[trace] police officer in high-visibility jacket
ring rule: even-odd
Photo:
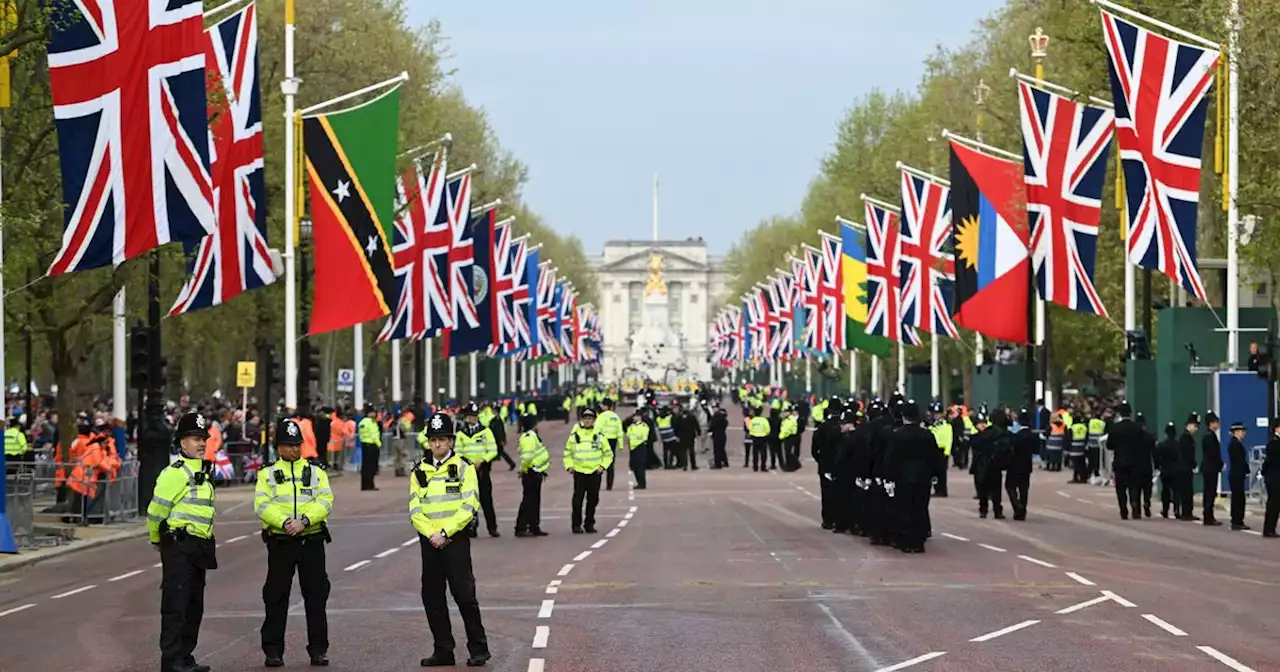
[[[753,411],[753,415],[748,424],[748,433],[752,441],[751,451],[753,471],[768,471],[768,442],[771,428],[768,420],[762,416],[762,407],[756,407]]]
[[[473,402],[463,407],[463,424],[457,428],[455,447],[457,452],[476,466],[478,482],[479,502],[483,512],[489,535],[493,537],[500,537],[492,496],[491,463],[498,458],[497,444],[492,429],[479,421],[479,407]],[[473,526],[470,534],[474,537],[476,533]]]
[[[466,458],[454,452],[455,430],[451,417],[443,413],[434,413],[424,429],[429,452],[411,471],[409,511],[411,522],[418,534],[422,560],[421,597],[434,642],[433,653],[419,662],[422,667],[450,667],[455,665],[454,642],[445,593],[446,582],[463,619],[469,655],[467,666],[482,667],[491,658],[477,598],[470,549],[470,536],[465,532],[473,525],[478,505],[478,469]]]
[[[646,489],[646,473],[648,460],[647,447],[650,437],[650,429],[643,416],[641,410],[637,409],[631,417],[630,422],[626,429],[626,436],[629,449],[629,466],[636,479],[636,489]]]
[[[954,436],[953,426],[950,421],[941,416],[941,409],[939,408],[935,411],[938,417],[930,428],[935,438],[943,457],[940,463],[940,468],[935,472],[934,491],[934,497],[948,497],[947,480],[947,473],[953,446]]]
[[[209,672],[210,666],[197,664],[192,652],[196,649],[203,613],[206,570],[217,569],[214,537],[215,495],[211,477],[213,465],[202,460],[209,434],[210,421],[199,412],[185,414],[178,422],[174,436],[180,451],[178,459],[159,473],[147,512],[148,537],[160,553],[162,565],[160,646],[162,672]]]
[[[613,455],[599,430],[595,425],[596,411],[589,406],[583,408],[580,420],[570,431],[563,458],[565,470],[573,475],[574,483],[571,517],[572,531],[576,534],[596,532],[595,521],[595,511],[598,504],[601,476],[612,463]],[[585,517],[583,509],[584,497],[586,504]]]
[[[300,429],[292,419],[282,419],[277,423],[275,435],[279,460],[258,472],[254,502],[255,510],[263,525],[262,537],[268,551],[268,573],[262,590],[265,616],[261,631],[261,643],[266,667],[283,667],[284,638],[292,584],[296,570],[303,598],[307,622],[308,652],[312,666],[328,666],[328,628],[325,610],[331,587],[325,567],[325,544],[331,540],[326,522],[332,510],[334,497],[326,471],[320,464],[301,460],[302,437]]]
[[[514,536],[521,537],[548,536],[540,527],[540,506],[542,485],[548,474],[550,462],[550,455],[536,430],[537,419],[535,415],[521,416],[520,423],[521,432],[518,447],[523,495],[518,511]]]
[[[361,462],[361,491],[376,491],[375,478],[377,471],[381,445],[381,429],[371,406],[367,406],[364,415],[356,428],[362,451]]]
[[[607,442],[613,456],[606,471],[606,490],[612,490],[614,481],[614,467],[613,462],[616,458],[616,453],[623,435],[623,427],[621,419],[614,410],[614,402],[610,399],[606,398],[601,401],[602,411],[598,414],[596,425]]]

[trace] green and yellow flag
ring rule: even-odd
[[[868,312],[868,299],[866,257],[866,237],[865,232],[841,222],[841,238],[842,288],[846,318],[845,336],[847,349],[856,349],[882,357],[889,356],[894,345],[885,337],[866,334],[865,328]]]

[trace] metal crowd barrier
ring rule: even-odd
[[[16,473],[6,475],[6,499],[7,511],[12,531],[18,545],[24,547],[30,545],[34,536],[34,513],[33,502],[34,476],[32,472],[24,470]]]

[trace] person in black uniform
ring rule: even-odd
[[[902,425],[893,431],[889,465],[887,471],[891,481],[889,487],[898,515],[897,546],[903,553],[923,553],[926,540],[931,532],[928,511],[931,482],[936,465],[938,452],[936,439],[931,432],[920,425],[920,411],[914,401],[907,401],[902,408]]]
[[[834,528],[837,533],[849,532],[855,535],[861,535],[859,507],[861,503],[860,490],[858,486],[855,472],[856,448],[856,440],[855,435],[858,413],[854,405],[843,408],[838,423],[839,430],[834,468],[830,484],[834,491],[835,520]]]
[[[1203,524],[1207,526],[1221,526],[1222,522],[1215,520],[1215,504],[1220,483],[1220,475],[1224,466],[1218,434],[1220,426],[1220,420],[1212,410],[1206,412],[1205,421],[1208,430],[1202,439],[1201,446],[1202,509]]]
[[[1235,421],[1230,428],[1231,438],[1227,447],[1228,465],[1228,482],[1231,493],[1230,502],[1231,530],[1235,531],[1251,529],[1244,522],[1246,491],[1246,478],[1249,472],[1248,465],[1248,456],[1243,440],[1246,433],[1245,424]]]
[[[1140,496],[1140,471],[1137,462],[1147,438],[1145,431],[1136,423],[1128,418],[1131,410],[1128,404],[1121,404],[1117,410],[1117,416],[1108,433],[1107,449],[1112,451],[1112,470],[1115,490],[1121,518],[1127,520],[1132,509],[1133,519],[1142,519],[1142,510]]]
[[[1193,486],[1194,472],[1197,467],[1195,435],[1198,431],[1200,423],[1199,414],[1191,413],[1187,420],[1185,430],[1179,439],[1179,450],[1178,455],[1179,461],[1178,480],[1175,487],[1175,495],[1178,499],[1182,515],[1178,516],[1179,520],[1191,522],[1200,520],[1194,513],[1194,503]]]
[[[975,424],[979,430],[970,443],[970,463],[969,472],[973,475],[975,488],[978,493],[980,518],[985,519],[990,509],[996,519],[1004,519],[1001,492],[1001,473],[999,453],[1003,451],[1007,455],[1011,450],[1011,443],[1006,429],[998,424],[1001,420],[997,415],[990,424],[985,416],[979,415]]]
[[[1033,457],[1039,452],[1040,442],[1039,436],[1031,428],[1032,414],[1026,409],[1022,409],[1019,416],[1020,429],[1013,438],[1012,454],[1005,477],[1005,487],[1013,512],[1013,520],[1018,521],[1026,520],[1030,481],[1033,469]]]
[[[1152,491],[1155,478],[1157,443],[1155,435],[1148,429],[1145,417],[1141,412],[1134,415],[1134,421],[1142,431],[1143,441],[1139,444],[1134,456],[1134,474],[1141,497],[1143,515],[1147,518],[1152,518],[1151,507]]]
[[[726,451],[728,422],[726,410],[722,407],[717,407],[710,420],[708,429],[713,445],[713,462],[712,469],[728,468],[729,464]]]
[[[505,423],[501,416],[496,412],[492,403],[486,400],[481,400],[481,409],[488,409],[492,414],[489,420],[488,427],[492,432],[497,446],[498,457],[508,464],[510,471],[514,471],[518,465],[516,463],[505,450],[506,442],[506,438]]]
[[[853,512],[852,533],[858,536],[868,536],[869,522],[868,524],[869,491],[873,476],[873,455],[871,445],[872,437],[875,431],[871,426],[883,416],[884,408],[882,402],[876,401],[867,406],[867,410],[862,418],[858,418],[851,436],[850,448],[851,470],[853,481],[850,486],[852,503],[851,508]]]
[[[893,541],[895,513],[891,505],[886,484],[889,480],[888,467],[891,461],[891,445],[892,433],[900,423],[901,408],[905,400],[899,395],[895,394],[891,399],[885,414],[872,424],[870,440],[870,480],[866,494],[868,506],[864,521],[867,526],[867,533],[873,546],[890,545]]]
[[[1182,518],[1181,499],[1177,493],[1181,476],[1180,448],[1175,425],[1171,422],[1164,427],[1164,440],[1159,443],[1155,452],[1155,461],[1159,470],[1162,510],[1162,517],[1168,518],[1172,506],[1174,518]]]
[[[815,430],[811,446],[811,455],[816,462],[820,487],[822,528],[839,532],[845,531],[841,523],[847,522],[841,516],[842,506],[839,500],[844,485],[837,483],[837,463],[842,439],[840,417],[841,410],[837,404],[828,407],[824,420]]]
[[[677,409],[673,422],[678,442],[678,451],[676,455],[676,466],[683,470],[698,469],[696,461],[696,448],[697,438],[701,433],[700,425],[693,411],[683,409]]]
[[[1264,479],[1267,496],[1262,535],[1268,538],[1275,538],[1280,536],[1277,532],[1277,523],[1280,518],[1280,424],[1273,431],[1267,445],[1265,458],[1261,466],[1260,476]]]
[[[782,444],[780,433],[783,412],[780,400],[776,406],[771,406],[768,419],[770,428],[768,439],[769,470],[778,470],[783,462]]]

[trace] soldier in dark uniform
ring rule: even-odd
[[[1112,451],[1112,470],[1115,490],[1121,518],[1128,520],[1131,509],[1134,520],[1142,518],[1140,479],[1140,470],[1137,461],[1147,439],[1146,432],[1136,423],[1128,418],[1131,410],[1128,404],[1121,404],[1117,410],[1117,416],[1108,433],[1107,449]]]
[[[1185,521],[1200,521],[1199,517],[1194,516],[1193,475],[1197,466],[1195,433],[1199,430],[1200,420],[1198,414],[1192,412],[1188,417],[1185,430],[1179,439],[1179,478],[1174,494],[1178,496],[1182,514],[1178,519]]]
[[[1221,526],[1222,522],[1215,520],[1215,504],[1220,483],[1220,475],[1224,465],[1221,455],[1220,441],[1218,435],[1220,420],[1211,409],[1206,412],[1205,420],[1207,431],[1201,442],[1202,511],[1203,523],[1207,526]]]
[[[901,406],[902,425],[893,430],[886,473],[889,479],[888,490],[898,513],[897,548],[906,553],[922,553],[930,531],[928,510],[931,482],[936,465],[938,452],[936,440],[931,432],[920,425],[920,410],[912,400]]]
[[[1026,409],[1022,409],[1019,416],[1020,431],[1013,437],[1012,455],[1005,477],[1005,487],[1013,512],[1013,521],[1026,520],[1030,481],[1033,469],[1033,458],[1039,451],[1040,439],[1030,426],[1032,421],[1031,413]]]
[[[1280,518],[1280,425],[1273,428],[1273,433],[1269,440],[1267,445],[1265,458],[1261,467],[1260,476],[1264,479],[1267,496],[1262,535],[1269,538],[1277,538],[1277,523]]]
[[[990,425],[987,418],[979,414],[976,424],[980,430],[972,440],[970,446],[970,465],[969,472],[973,475],[975,488],[978,493],[980,518],[986,519],[990,508],[996,519],[1004,519],[1001,492],[1001,469],[999,452],[1004,451],[1006,459],[1011,450],[1011,443],[1006,429],[998,424],[1002,420],[997,416]]]
[[[1246,479],[1249,473],[1248,464],[1248,456],[1243,440],[1246,432],[1245,424],[1235,421],[1230,428],[1231,438],[1227,449],[1228,463],[1228,484],[1231,492],[1230,503],[1231,529],[1237,531],[1251,529],[1244,522],[1246,491]]]

